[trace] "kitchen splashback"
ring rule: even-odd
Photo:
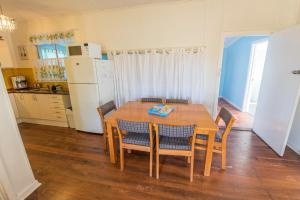
[[[25,76],[29,87],[32,87],[35,81],[33,69],[31,68],[1,68],[3,75],[6,87],[8,88],[6,89],[11,89],[13,88],[12,83],[10,79],[13,76],[17,76],[21,75]]]
[[[13,88],[12,83],[10,79],[10,77],[15,76],[22,75],[26,77],[28,84],[29,87],[33,87],[33,84],[38,82],[35,77],[34,73],[35,73],[33,68],[1,68],[3,75],[6,87],[8,88],[6,89],[11,89]],[[46,87],[49,85],[62,85],[63,90],[68,91],[68,87],[67,82],[39,82],[40,86],[42,87]]]

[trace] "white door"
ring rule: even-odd
[[[96,84],[69,84],[70,97],[71,99],[73,114],[76,130],[95,133],[102,133],[102,128],[99,116],[97,109],[100,105],[99,100],[99,94],[98,85]]]
[[[246,105],[246,109],[244,109],[244,110],[252,115],[254,115],[256,110],[257,103],[263,72],[268,44],[268,40],[264,40],[264,41],[255,42],[252,46],[251,53],[251,58],[249,69],[249,76],[247,85],[248,87],[246,91],[246,99],[245,97]]]
[[[300,70],[300,58],[299,54],[300,50],[300,25],[292,28],[275,33],[270,37],[269,44],[263,75],[254,122],[253,129],[273,150],[281,156],[283,156],[290,132],[299,98],[300,79],[300,75],[293,74],[293,70]]]
[[[95,66],[95,60],[91,58],[82,56],[72,56],[74,57],[69,57],[65,59],[66,70],[68,79],[68,83],[85,83],[83,84],[92,83],[97,83],[97,78]]]

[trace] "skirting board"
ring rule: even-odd
[[[67,122],[57,121],[46,120],[36,119],[21,119],[22,122],[30,123],[35,124],[48,125],[52,126],[65,127],[69,127]]]
[[[232,106],[236,109],[240,111],[241,112],[243,112],[241,108],[240,108],[236,105],[226,98],[222,96],[218,97],[221,98]]]
[[[296,145],[292,144],[294,143],[288,142],[287,146],[289,147],[295,152],[299,155],[300,155],[300,149],[297,148]]]
[[[41,184],[42,183],[40,183],[36,180],[33,182],[21,192],[17,195],[17,200],[24,200],[26,198],[38,188]]]

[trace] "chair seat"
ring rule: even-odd
[[[207,140],[208,140],[208,135],[201,134],[197,134],[196,138],[198,139]],[[221,133],[217,133],[215,138],[215,142],[222,142],[222,137]]]
[[[191,150],[191,146],[190,142],[188,138],[174,137],[160,136],[159,148],[162,149],[179,150]]]
[[[123,139],[123,143],[139,145],[146,146],[150,146],[150,140],[149,133],[141,133],[129,132],[125,135],[124,135]]]

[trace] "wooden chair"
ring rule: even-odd
[[[141,102],[150,102],[159,103],[163,103],[163,99],[161,98],[154,98],[150,97],[148,98],[141,98]]]
[[[117,128],[119,136],[120,152],[120,168],[122,172],[124,169],[124,149],[130,150],[134,150],[148,152],[150,153],[150,170],[149,174],[151,178],[152,176],[153,150],[153,140],[154,138],[152,132],[152,125],[148,122],[134,122],[122,120],[118,120],[118,128]]]
[[[175,126],[159,124],[155,124],[154,127],[156,134],[156,178],[159,179],[159,155],[163,155],[182,156],[190,158],[191,161],[190,166],[190,180],[192,183],[193,179],[194,155],[194,150],[195,134],[196,136],[195,129],[195,125],[181,126]]]
[[[184,104],[189,104],[189,100],[183,99],[166,99],[165,103],[166,101],[167,105],[169,103]]]
[[[223,132],[218,132],[215,139],[213,152],[221,154],[222,161],[221,162],[222,169],[226,169],[226,165],[227,139],[233,125],[236,119],[234,117],[227,109],[223,108],[222,107],[215,121],[216,124],[220,124],[219,123],[222,118],[226,126]],[[208,135],[201,134],[197,134],[195,144],[195,149],[198,150],[206,150],[207,141],[208,139]]]
[[[106,124],[104,120],[105,120],[105,115],[113,111],[116,111],[117,109],[115,104],[114,101],[110,101],[97,108],[98,113],[99,113],[103,129],[104,141],[104,149],[106,153],[108,149],[108,142],[107,129]],[[117,135],[113,136],[116,138],[119,136]]]

